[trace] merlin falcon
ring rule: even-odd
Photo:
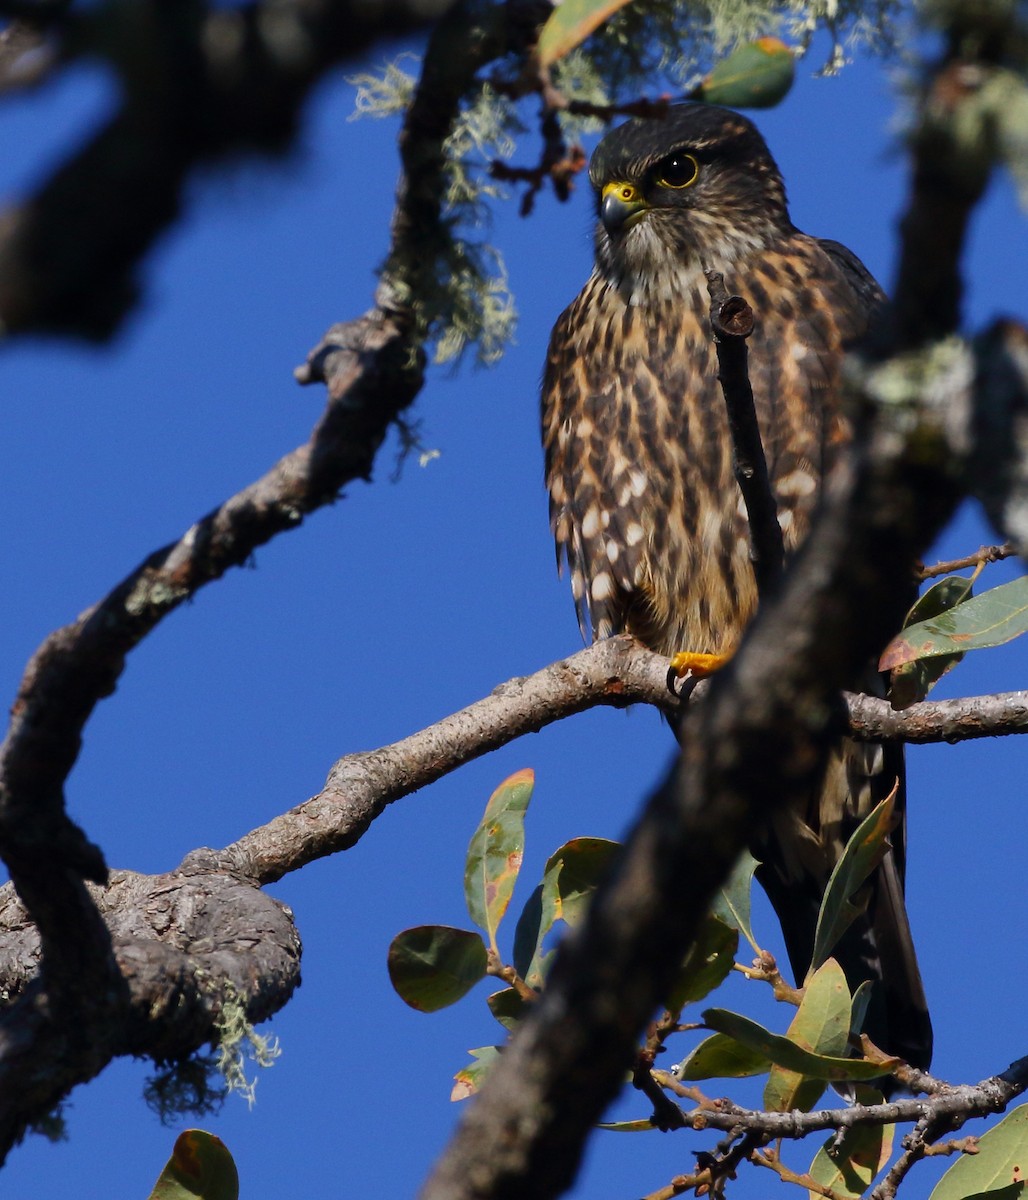
[[[732,448],[708,311],[707,268],[723,273],[727,289],[749,301],[757,323],[747,345],[754,402],[786,549],[791,552],[806,536],[825,474],[849,432],[838,401],[841,357],[866,331],[883,297],[868,269],[843,245],[802,234],[790,221],[781,174],[756,128],[736,112],[700,104],[673,105],[664,119],[633,119],[606,135],[593,156],[589,173],[598,208],[593,273],[552,332],[542,390],[542,426],[552,525],[560,564],[567,563],[581,627],[597,639],[628,631],[657,653],[672,656],[683,651],[721,656],[731,654],[757,605],[745,506],[733,475]],[[820,900],[848,837],[873,806],[899,784],[898,809],[902,813],[903,749],[846,742],[834,753],[822,789],[751,837],[760,879],[781,921],[786,947],[799,984],[808,972]],[[932,1031],[904,904],[904,829],[901,821],[885,858],[864,888],[865,909],[834,951],[854,991],[866,979],[874,984],[865,1029],[880,1048],[925,1069],[930,1062]]]

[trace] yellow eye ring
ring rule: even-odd
[[[680,151],[668,156],[658,167],[656,178],[658,186],[679,190],[686,188],[694,184],[699,174],[699,162],[694,156],[683,151]]]

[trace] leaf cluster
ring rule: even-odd
[[[817,1105],[829,1083],[842,1088],[860,1105],[881,1105],[883,1096],[869,1085],[903,1065],[875,1049],[860,1033],[870,994],[866,983],[852,993],[832,950],[861,911],[860,890],[885,853],[895,818],[895,793],[881,802],[855,830],[826,888],[819,915],[811,968],[798,990],[782,982],[773,958],[760,948],[752,927],[750,895],[756,861],[746,854],[722,889],[678,972],[664,1012],[651,1027],[635,1070],[634,1084],[652,1098],[655,1090],[694,1099],[703,1107],[713,1104],[694,1087],[697,1082],[764,1076],[763,1107],[767,1113],[809,1112]],[[577,837],[551,855],[516,924],[510,965],[501,958],[497,934],[510,905],[523,858],[526,814],[534,787],[534,773],[524,769],[502,782],[490,798],[468,847],[463,890],[470,916],[481,932],[429,924],[399,933],[390,946],[388,964],[392,984],[405,1003],[425,1013],[453,1004],[489,975],[508,984],[486,998],[491,1015],[508,1032],[514,1031],[544,987],[554,953],[551,937],[560,921],[571,927],[581,921],[594,892],[617,863],[620,846],[604,839]],[[820,1147],[805,1173],[784,1166],[779,1152],[752,1150],[751,1160],[809,1188],[814,1195],[861,1197],[892,1156],[895,1124],[880,1121],[843,1127]],[[740,1013],[721,1007],[706,1007],[697,1022],[682,1024],[682,1010],[708,998],[734,970],[774,984],[776,997],[796,1008],[781,1034]],[[934,1200],[970,1195],[949,1182],[959,1167],[961,1189],[967,1180],[1009,1178],[1016,1149],[1023,1155],[1028,1139],[1019,1110],[979,1142],[960,1143],[960,1150],[989,1152],[958,1161],[933,1194]],[[471,1061],[456,1073],[451,1098],[459,1101],[477,1092],[504,1049],[496,1043],[469,1050]],[[650,1116],[604,1125],[614,1132],[636,1132],[693,1123],[671,1100],[663,1098]],[[693,1030],[708,1032],[669,1073],[652,1066],[668,1039]],[[752,968],[735,962],[741,934],[758,955]]]

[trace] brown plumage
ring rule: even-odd
[[[837,397],[843,351],[864,334],[882,296],[871,275],[845,246],[803,235],[790,222],[781,175],[752,123],[734,112],[704,105],[679,105],[662,120],[631,120],[605,136],[592,159],[590,176],[598,204],[594,273],[553,329],[543,384],[542,428],[558,562],[567,561],[581,628],[599,639],[626,630],[659,653],[732,651],[756,608],[757,592],[750,562],[745,507],[732,473],[731,446],[710,326],[705,268],[721,271],[728,289],[751,303],[757,324],[747,346],[755,404],[787,551],[803,540],[834,452],[848,435]],[[904,776],[901,751],[846,742],[834,757],[821,793],[752,836],[752,850],[763,863],[758,874],[780,918],[792,965],[801,983],[809,964],[818,906],[831,871],[857,821]],[[931,1058],[931,1030],[903,902],[903,826],[867,888],[867,911],[836,950],[853,989],[866,978],[878,981],[867,1028],[882,1047],[924,1067]]]

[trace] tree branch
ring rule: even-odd
[[[753,311],[742,297],[728,294],[721,272],[706,270],[710,305],[709,317],[714,334],[719,368],[719,381],[725,401],[732,444],[734,474],[746,506],[750,543],[750,554],[760,598],[765,601],[781,576],[784,563],[784,542],[771,485],[749,378],[746,340],[754,329]]]
[[[300,942],[288,908],[259,890],[227,875],[190,876],[180,873],[149,877],[122,871],[112,873],[107,888],[90,888],[90,899],[109,930],[118,985],[86,1000],[88,1012],[63,1013],[60,1003],[63,993],[38,974],[41,955],[40,939],[28,913],[8,884],[0,890],[0,926],[3,950],[0,969],[5,998],[0,1033],[0,1163],[33,1121],[43,1118],[75,1086],[97,1075],[115,1056],[146,1055],[158,1061],[175,1061],[220,1040],[219,1019],[228,1004],[241,1004],[250,1023],[265,1020],[285,1004],[299,982]]]
[[[533,674],[501,684],[487,697],[402,740],[376,750],[342,757],[332,768],[320,793],[220,850],[197,849],[185,858],[181,869],[224,869],[260,885],[272,882],[310,862],[352,847],[390,804],[511,741],[597,705],[621,708],[639,702],[657,707],[672,719],[680,715],[682,701],[667,688],[667,661],[624,635],[596,643]],[[878,697],[844,693],[840,710],[850,736],[869,741],[897,740],[928,743],[1028,732],[1028,691],[914,705],[899,713]],[[701,700],[711,685],[704,680],[690,693],[689,704]]]

